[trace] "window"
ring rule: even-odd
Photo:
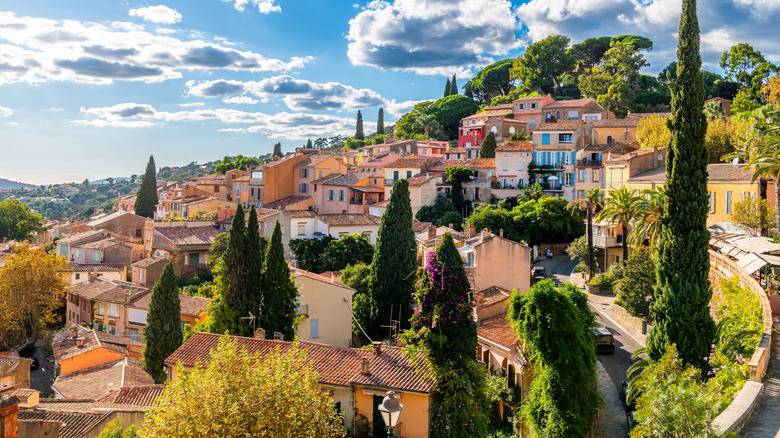
[[[600,177],[601,169],[594,169],[593,172],[593,177],[592,182],[600,182]]]
[[[75,250],[74,248],[74,256],[77,258],[81,257],[80,256],[80,249],[76,248]]]
[[[586,180],[586,170],[582,169],[579,169],[578,172],[578,181],[581,182],[585,182]]]
[[[104,315],[104,303],[100,302],[98,302],[97,305],[97,315],[101,316]]]
[[[715,199],[716,199],[714,191],[710,191],[709,194],[710,196],[709,213],[714,213],[715,211]]]
[[[571,134],[559,134],[558,137],[558,142],[561,143],[566,143],[568,144],[573,142],[573,135]]]
[[[524,162],[520,161],[518,163],[518,170],[523,170],[523,163]]]
[[[250,192],[251,196],[254,196],[255,189],[252,187],[251,189],[250,187]]]
[[[393,171],[393,179],[394,181],[399,179],[399,171]]]
[[[550,143],[550,134],[548,133],[544,133],[546,134],[542,134],[542,145],[549,145]]]
[[[732,191],[726,191],[726,212],[727,214],[731,214],[732,210]]]
[[[503,161],[502,164],[502,169],[503,171],[507,171],[508,169],[508,163],[507,161]]]
[[[101,255],[99,251],[94,251],[93,254],[93,260],[95,263],[99,263],[101,259]]]
[[[529,120],[529,128],[535,128],[536,122],[535,123],[536,118],[534,117],[530,117]]]
[[[308,169],[306,168],[301,168],[303,169],[299,169],[299,178],[308,178]]]
[[[248,190],[247,183],[243,183],[242,191],[243,190],[245,193]]]
[[[305,235],[305,224],[303,223],[299,223],[298,226],[298,235],[301,236]]]
[[[467,267],[475,267],[475,256],[474,252],[468,252],[466,256],[465,265]]]
[[[154,238],[154,243],[161,243],[161,237],[160,235],[156,235]]]
[[[606,141],[608,145],[611,144],[613,144],[613,140],[614,141],[612,136],[610,134],[608,137],[607,135]]]
[[[407,179],[412,177],[412,171],[407,171],[406,176]]]
[[[598,120],[598,116],[594,115],[586,115],[585,118],[585,120]]]
[[[119,316],[119,304],[109,303],[108,306],[108,316],[112,318],[118,318]]]
[[[322,178],[322,170],[319,170],[318,173],[318,178]]]
[[[131,340],[136,341],[138,340],[138,331],[136,330],[130,330],[129,332],[129,336]]]
[[[80,274],[78,273],[75,274],[75,279],[78,280],[80,279]]]
[[[300,183],[299,185],[299,189],[300,193],[308,193],[308,184],[306,183]]]
[[[530,109],[536,109],[537,107],[537,103],[535,102],[533,102],[528,105],[530,105]]]
[[[425,148],[421,148],[421,154],[425,155],[426,153],[427,155],[427,149]]]
[[[334,199],[334,190],[328,190],[327,195],[327,200],[329,201],[333,201]]]
[[[191,265],[195,265],[200,264],[199,255],[199,253],[189,253],[188,256],[188,264]]]
[[[517,105],[519,106],[519,110],[523,110],[525,109],[525,105],[521,103],[522,104]]]
[[[345,199],[345,190],[339,190],[339,201],[344,201]]]
[[[142,282],[144,281],[144,277],[145,269],[140,269],[138,270],[139,276],[139,281]]]
[[[564,174],[564,184],[567,186],[571,186],[572,184],[572,175],[571,173],[568,173]]]
[[[579,118],[578,111],[569,111],[568,114],[568,119],[571,120],[576,120]]]
[[[310,322],[310,338],[318,338],[319,336],[319,320],[317,319],[311,319]]]

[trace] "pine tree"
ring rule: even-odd
[[[136,215],[148,218],[153,218],[158,200],[156,178],[156,169],[153,156],[150,156],[146,169],[136,196],[136,200],[134,208]]]
[[[250,309],[246,307],[246,298],[248,286],[248,269],[246,263],[247,237],[246,226],[242,205],[238,203],[231,225],[227,248],[216,268],[216,281],[218,289],[217,295],[211,305],[209,311],[212,321],[211,331],[218,333],[227,333],[240,336],[252,334],[252,325],[240,317],[247,317]]]
[[[169,356],[182,344],[183,336],[181,324],[181,309],[177,277],[174,272],[173,264],[169,262],[165,267],[159,279],[153,288],[147,318],[147,323],[144,329],[144,336],[146,343],[144,350],[144,366],[146,370],[154,379],[157,384],[165,381],[166,375],[164,368],[164,361]]]
[[[310,138],[309,138],[306,145],[306,148],[310,148],[309,149],[313,148],[313,144]]]
[[[464,87],[464,95],[470,99],[474,100],[474,96],[473,91],[470,84],[472,83],[469,80]]]
[[[385,131],[384,130],[384,121],[383,108],[380,108],[378,114],[377,125],[376,134],[383,135],[384,135]]]
[[[495,158],[495,150],[497,146],[494,132],[489,132],[484,138],[480,148],[480,158]]]
[[[453,74],[451,81],[450,93],[448,94],[453,95],[458,95],[459,93],[456,76],[456,74]]]
[[[672,116],[667,123],[672,136],[668,149],[666,163],[666,201],[661,219],[661,232],[656,261],[657,270],[656,301],[650,310],[655,322],[647,343],[647,350],[651,361],[659,361],[668,345],[676,344],[680,357],[688,364],[705,369],[715,331],[715,325],[709,314],[709,302],[712,294],[709,281],[708,232],[706,226],[708,208],[707,173],[708,153],[704,143],[707,124],[703,109],[705,94],[700,66],[699,29],[695,0],[683,0],[679,36],[677,75],[676,81],[670,83]]]
[[[263,300],[261,326],[266,332],[266,338],[272,339],[275,331],[283,334],[285,340],[292,340],[295,334],[297,313],[297,302],[298,292],[287,263],[284,258],[284,251],[281,234],[281,226],[277,220],[265,258],[262,276],[262,290]]]
[[[450,94],[451,90],[451,82],[449,78],[448,78],[446,82],[444,91],[443,96],[443,97],[447,97]]]
[[[283,155],[281,148],[281,144],[282,143],[278,142],[274,145],[273,155],[274,157],[281,158]]]
[[[395,182],[386,210],[382,217],[375,249],[372,261],[369,282],[369,290],[375,307],[372,309],[371,336],[378,337],[387,333],[379,327],[389,323],[391,319],[399,319],[399,309],[402,330],[408,328],[411,311],[412,296],[416,279],[416,248],[415,237],[412,227],[412,211],[407,179],[400,179]]]
[[[244,298],[245,302],[244,307],[256,317],[260,317],[260,307],[262,303],[262,294],[261,290],[262,284],[263,252],[256,208],[251,206],[247,223],[246,235],[245,263],[247,270],[247,293]]]
[[[363,119],[362,114],[360,110],[358,110],[357,114],[355,139],[358,140],[363,140],[365,139],[364,134]]]

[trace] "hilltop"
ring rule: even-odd
[[[4,178],[0,178],[0,190],[8,189],[9,190],[16,190],[21,189],[26,187],[30,188],[37,187],[30,184],[13,181]]]

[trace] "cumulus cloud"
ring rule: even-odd
[[[86,117],[72,122],[75,124],[98,127],[143,128],[158,126],[167,123],[178,123],[213,121],[239,126],[218,128],[219,131],[238,133],[260,133],[275,138],[297,140],[317,137],[341,135],[345,136],[354,133],[354,118],[320,114],[294,113],[283,112],[271,115],[260,112],[250,112],[231,109],[203,109],[176,111],[158,111],[150,105],[128,102],[108,107],[81,108],[80,112]],[[375,123],[365,122],[367,130],[375,129]]]
[[[240,11],[244,11],[249,3],[261,13],[266,14],[273,12],[281,12],[281,7],[275,4],[276,0],[221,0],[224,2],[229,3],[233,3],[235,8]]]
[[[0,106],[0,116],[3,117],[8,117],[12,115],[13,114],[13,110],[9,108]]]
[[[392,2],[375,0],[371,2],[349,22],[349,31],[347,37],[349,41],[348,56],[352,64],[374,66],[379,68],[411,71],[422,74],[439,74],[450,75],[455,72],[460,72],[462,76],[470,76],[469,68],[480,67],[494,61],[493,56],[501,56],[525,44],[518,36],[520,27],[510,2],[506,0],[396,0]]]
[[[257,104],[259,101],[248,96],[235,96],[222,99],[222,103],[233,104]]]
[[[396,115],[403,114],[403,109],[412,107],[415,102],[397,103],[393,100],[387,100],[378,93],[372,90],[364,88],[360,89],[336,82],[318,83],[293,77],[288,75],[283,75],[264,79],[260,81],[217,80],[200,82],[190,81],[186,83],[189,95],[208,98],[252,95],[259,98],[264,99],[274,96],[280,97],[291,111],[352,110],[373,107],[386,107],[389,112]]]
[[[174,9],[163,5],[154,6],[132,9],[128,12],[130,16],[139,17],[151,22],[170,25],[171,24],[179,23],[182,19],[182,15]]]
[[[0,74],[0,85],[19,82],[34,83],[50,81],[67,81],[87,83],[108,84],[116,80],[156,82],[183,77],[181,72],[190,70],[273,71],[286,71],[303,67],[311,58],[294,57],[286,61],[267,57],[251,51],[244,51],[200,38],[183,40],[165,32],[152,33],[133,23],[114,22],[107,24],[67,20],[61,21],[31,17],[18,17],[12,12],[0,12]]]

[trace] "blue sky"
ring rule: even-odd
[[[0,177],[38,184],[100,179],[141,173],[151,153],[160,166],[210,161],[226,155],[257,155],[269,152],[277,140],[288,151],[311,138],[353,134],[356,110],[363,110],[367,131],[373,130],[379,106],[384,108],[386,124],[394,121],[417,101],[440,98],[445,78],[457,72],[461,87],[480,67],[497,60],[520,55],[529,43],[560,32],[577,42],[589,37],[632,33],[648,36],[655,42],[647,72],[655,74],[675,58],[680,0],[532,0],[525,2],[498,0],[407,0],[358,2],[315,0],[214,0],[149,2],[92,0],[38,0],[25,2],[0,0]],[[780,18],[780,0],[699,0],[704,67],[717,72],[720,53],[737,42],[749,42],[776,63],[780,58],[774,25]]]

